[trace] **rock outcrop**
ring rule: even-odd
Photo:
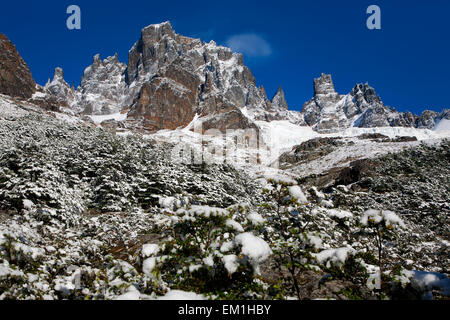
[[[374,127],[412,127],[432,129],[440,118],[440,114],[430,111],[426,111],[419,117],[409,112],[399,112],[392,108],[385,105],[372,87],[367,84],[357,84],[348,95],[341,95],[335,92],[334,86],[330,75],[322,74],[321,77],[314,80],[314,97],[309,101],[305,103],[302,111],[306,124],[313,127],[316,131],[323,133],[330,133],[351,127],[369,128]]]
[[[249,121],[241,110],[244,108],[269,110],[270,104],[263,89],[256,86],[254,77],[250,71],[243,63],[243,58],[241,54],[232,53],[230,49],[217,45],[212,41],[208,43],[202,43],[200,39],[188,38],[175,33],[168,21],[158,25],[152,25],[143,29],[140,38],[129,52],[128,66],[125,72],[127,85],[129,86],[128,99],[130,106],[129,118],[135,121],[140,121],[147,130],[172,129],[185,126],[191,122],[196,114],[202,117],[208,117],[208,125],[223,130],[237,126],[246,125]]]
[[[344,113],[345,97],[340,95],[335,91],[331,76],[331,75],[322,74],[320,78],[314,79],[314,97],[309,101],[305,103],[302,111],[305,121],[308,125],[313,126],[317,131],[326,133],[329,132],[334,132],[349,125],[346,117],[343,117]]]
[[[121,112],[124,105],[125,96],[127,88],[125,81],[125,73],[126,65],[119,61],[117,54],[101,61],[99,53],[93,57],[93,64],[85,69],[83,75],[80,86],[78,90],[79,95],[77,108],[84,114],[103,115]]]
[[[285,94],[281,86],[280,86],[273,98],[272,97],[271,104],[271,108],[277,110],[288,110],[288,106],[287,102],[285,98]]]
[[[0,33],[0,93],[15,97],[26,99],[31,98],[36,89],[36,85],[29,68],[14,46],[5,35]]]
[[[64,107],[68,107],[74,104],[75,100],[75,92],[74,88],[71,88],[69,84],[64,80],[64,72],[62,68],[58,67],[54,70],[54,75],[52,81],[48,81],[43,90],[50,96],[54,98],[59,105]]]

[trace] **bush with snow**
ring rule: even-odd
[[[385,285],[388,279],[386,276],[385,271],[386,258],[384,254],[385,241],[392,241],[397,237],[396,230],[401,228],[405,228],[406,226],[400,217],[392,211],[384,210],[379,210],[369,209],[364,212],[360,220],[361,225],[365,234],[374,239],[378,255],[378,266],[377,275],[371,274],[368,279],[369,289],[376,289],[380,294],[380,299],[382,296],[382,291],[386,290]],[[379,277],[375,282],[374,277]]]
[[[206,206],[190,206],[179,209],[171,220],[173,230],[172,237],[164,243],[164,249],[158,253],[165,259],[148,260],[144,261],[146,268],[158,273],[165,282],[172,283],[171,289],[190,290],[209,295],[224,295],[229,298],[245,297],[250,292],[257,292],[261,290],[259,284],[254,281],[254,275],[258,273],[260,264],[270,255],[271,251],[267,243],[257,236],[245,231],[244,225],[237,221],[235,207],[225,209]]]
[[[266,239],[269,241],[274,254],[274,268],[280,270],[284,269],[288,271],[289,276],[281,279],[283,286],[289,287],[288,291],[294,293],[300,300],[302,297],[298,281],[298,277],[302,271],[313,268],[312,264],[314,261],[312,254],[322,247],[322,241],[319,234],[316,234],[313,229],[316,222],[313,214],[311,214],[312,208],[305,204],[307,200],[300,188],[293,180],[289,179],[285,181],[280,178],[275,179],[268,179],[268,183],[263,191],[266,196],[266,201],[261,206],[262,213],[266,216],[267,224],[270,226],[266,228]]]

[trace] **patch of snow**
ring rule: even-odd
[[[307,203],[308,201],[306,197],[299,186],[295,185],[293,186],[288,187],[289,193],[293,198],[298,200],[298,202],[303,203]]]
[[[180,290],[171,290],[163,296],[158,298],[158,300],[207,300],[205,299],[207,298],[202,295],[192,292],[188,292]]]
[[[352,218],[353,216],[353,214],[351,212],[339,209],[328,209],[327,211],[329,216],[335,217],[339,219],[345,219]]]
[[[143,271],[146,275],[151,276],[152,274],[152,272],[156,265],[156,258],[152,257],[150,258],[146,258],[148,259],[144,260],[142,268]]]
[[[329,267],[332,265],[336,265],[339,266],[345,263],[345,262],[349,255],[353,255],[357,252],[351,247],[341,247],[343,248],[331,249],[327,249],[320,252],[312,256],[316,257],[317,261],[322,264],[326,263],[326,266]]]
[[[251,213],[247,216],[247,220],[251,222],[254,225],[261,225],[265,223],[265,220],[260,214],[256,213]]]
[[[239,265],[238,261],[238,257],[235,255],[227,255],[222,258],[222,259],[227,270],[229,274],[231,274],[235,273]]]
[[[89,115],[90,119],[91,118],[94,123],[99,124],[103,122],[103,121],[112,120],[119,121],[123,121],[127,119],[127,115],[128,114],[119,112],[120,113],[116,113],[107,115]]]
[[[154,256],[159,252],[159,248],[158,244],[144,244],[142,248],[142,256],[145,258],[149,257]]]
[[[397,214],[391,211],[385,210],[381,210],[369,209],[364,212],[360,220],[361,224],[364,226],[368,226],[370,223],[375,224],[385,223],[387,227],[390,227],[398,225],[405,228],[405,224]]]
[[[233,229],[238,232],[244,232],[244,229],[237,221],[230,219],[229,218],[226,222],[226,226],[227,226]]]
[[[243,233],[236,236],[235,241],[236,243],[241,245],[242,247],[241,253],[249,257],[251,263],[256,273],[259,273],[259,264],[267,259],[272,253],[270,247],[264,240],[259,237],[255,236],[251,233],[247,232],[248,233]]]
[[[450,119],[442,119],[437,123],[433,129],[435,131],[450,131]]]

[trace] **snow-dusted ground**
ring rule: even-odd
[[[118,112],[120,113],[116,113],[108,115],[92,115],[88,116],[95,122],[93,123],[99,124],[105,121],[109,120],[122,121],[126,120],[127,116],[127,113],[122,113]]]
[[[277,160],[282,153],[291,151],[293,147],[314,138],[337,137],[343,137],[345,142],[349,144],[339,148],[326,156],[305,164],[295,170],[291,170],[287,175],[298,175],[302,176],[322,172],[336,166],[344,166],[354,160],[367,157],[371,158],[383,155],[390,152],[395,152],[416,146],[422,142],[427,143],[437,142],[444,138],[450,138],[450,130],[441,129],[435,130],[395,127],[367,128],[350,128],[338,133],[328,134],[319,134],[310,127],[296,125],[286,121],[274,121],[270,122],[258,121],[256,123],[260,129],[260,137],[265,144],[256,149],[239,147],[227,149],[229,158],[234,159],[234,164],[238,167],[248,170],[249,173],[257,176],[269,173],[279,173]],[[203,143],[207,143],[209,150],[222,151],[226,145],[234,144],[233,139],[237,136],[244,134],[244,131],[236,131],[226,136],[209,136],[190,131],[194,127],[194,123],[183,129],[172,130],[164,130],[145,136],[150,139],[178,144],[187,144],[199,151]],[[393,138],[401,136],[407,136],[416,137],[418,141],[410,142],[389,142],[381,143],[368,140],[360,140],[356,136],[377,133]],[[223,157],[212,156],[218,161],[223,161]],[[255,163],[255,157],[259,157],[260,163]]]

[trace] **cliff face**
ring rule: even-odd
[[[0,93],[12,96],[26,99],[31,97],[35,91],[36,84],[33,78],[29,68],[14,46],[5,35],[0,33]]]
[[[263,89],[257,87],[253,76],[249,69],[244,65],[242,55],[233,53],[228,48],[217,46],[214,42],[203,43],[198,39],[189,38],[176,34],[168,22],[167,22],[159,25],[152,25],[142,30],[141,37],[130,51],[128,65],[125,75],[127,84],[129,88],[127,101],[130,107],[129,117],[135,121],[140,121],[144,128],[152,130],[167,129],[172,129],[189,124],[197,113],[201,117],[208,116],[208,124],[222,131],[232,127],[246,125],[248,121],[240,110],[245,107],[252,109],[270,109],[270,104]]]

